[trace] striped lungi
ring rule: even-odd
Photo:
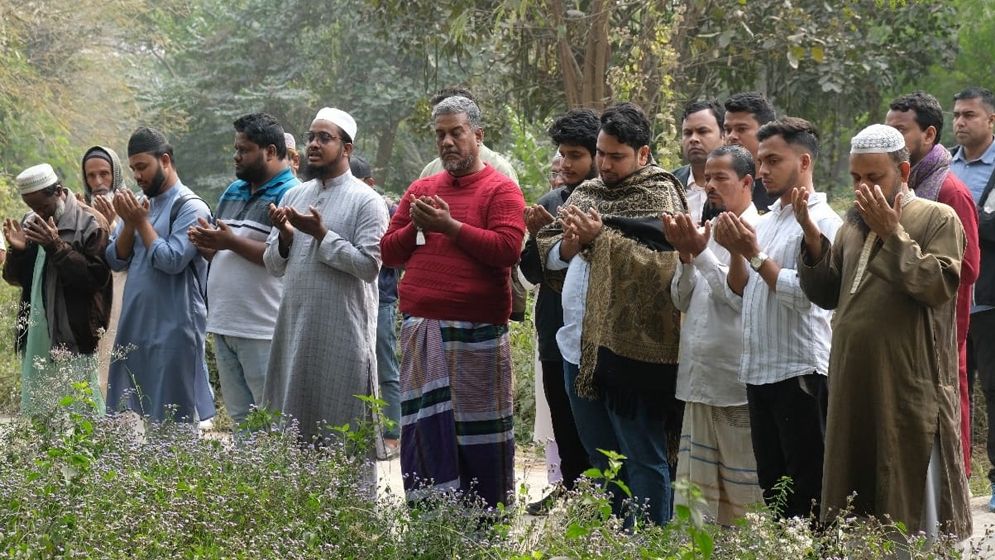
[[[763,495],[757,479],[756,463],[751,438],[749,412],[747,406],[716,407],[700,403],[688,402],[685,407],[676,476],[677,481],[689,481],[701,489],[707,507],[704,513],[706,518],[722,525],[731,526],[736,519],[743,517],[750,507],[763,502]],[[686,493],[675,490],[675,504],[688,505]]]
[[[435,490],[458,490],[467,494],[474,492],[493,508],[500,502],[511,506],[514,495],[514,452],[511,348],[507,326],[409,317],[404,320],[401,333],[401,465],[407,500],[416,500]]]

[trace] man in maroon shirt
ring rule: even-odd
[[[434,490],[456,490],[477,495],[493,508],[500,502],[510,506],[514,493],[514,455],[511,351],[507,325],[511,311],[510,270],[517,262],[524,235],[524,197],[515,182],[479,159],[483,133],[479,107],[470,99],[458,95],[441,101],[433,110],[436,143],[445,171],[414,181],[406,191],[381,242],[384,266],[405,268],[399,287],[400,310],[405,317],[401,334],[401,463],[407,499],[414,502]]]
[[[886,116],[886,124],[900,131],[910,152],[911,169],[907,185],[917,196],[945,204],[953,208],[960,219],[965,232],[966,245],[962,263],[956,310],[961,416],[961,438],[966,472],[970,477],[971,441],[971,417],[967,368],[967,338],[973,287],[978,278],[980,267],[980,250],[978,232],[978,213],[971,193],[963,182],[950,172],[951,155],[939,142],[943,125],[942,107],[935,97],[925,92],[916,92],[894,99]]]

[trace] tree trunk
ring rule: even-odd
[[[396,140],[400,119],[395,118],[391,118],[387,127],[382,130],[379,136],[375,163],[372,170],[374,177],[379,185],[385,189],[389,179],[389,173],[388,168]]]
[[[549,8],[557,35],[557,54],[563,80],[563,88],[568,108],[575,108],[583,106],[581,95],[581,70],[575,57],[573,51],[566,28],[565,15],[565,9],[562,0],[549,0]]]
[[[610,56],[610,44],[608,36],[610,25],[611,9],[607,0],[595,0],[591,6],[591,12],[592,22],[587,34],[587,42],[585,50],[583,79],[581,101],[585,106],[600,110],[605,107],[608,97],[606,78]]]

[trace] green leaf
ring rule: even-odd
[[[816,62],[821,64],[824,60],[825,54],[823,47],[819,46],[813,46],[810,50],[811,58]]]

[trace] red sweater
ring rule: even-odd
[[[402,313],[431,319],[506,324],[511,314],[511,269],[518,260],[525,232],[524,215],[525,202],[521,190],[513,181],[487,164],[483,170],[466,177],[454,177],[445,171],[418,180],[411,184],[400,203],[381,242],[383,265],[391,267],[403,267],[405,271],[399,286],[399,306]],[[463,224],[452,238],[442,233],[425,232],[426,245],[416,246],[416,228],[410,220],[410,195],[437,195],[448,204],[452,217]]]
[[[965,232],[966,245],[961,266],[959,287],[956,306],[956,329],[959,358],[959,372],[961,415],[962,446],[967,474],[970,476],[971,441],[970,437],[971,433],[966,344],[972,299],[973,287],[979,276],[980,270],[980,254],[978,220],[978,212],[971,193],[963,182],[949,171],[937,195],[937,201],[952,207],[960,218]]]

